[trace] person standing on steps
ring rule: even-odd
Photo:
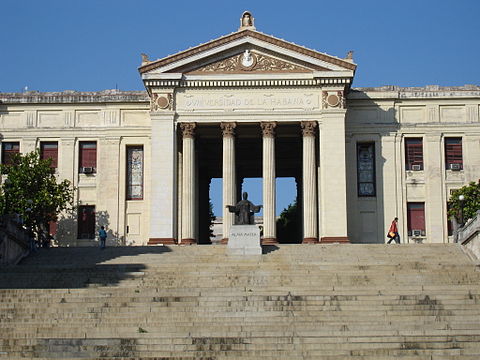
[[[395,217],[390,226],[387,236],[389,239],[390,240],[386,243],[389,244],[393,241],[394,241],[398,244],[400,244],[400,237],[398,231],[397,222],[398,224],[398,217]]]
[[[105,230],[104,226],[101,226],[100,230],[98,232],[99,237],[100,241],[100,249],[105,249],[107,234]]]

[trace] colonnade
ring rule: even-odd
[[[301,123],[303,142],[303,167],[302,171],[303,183],[302,189],[303,193],[303,243],[318,243],[318,214],[316,145],[316,135],[317,121],[306,121]],[[183,171],[181,215],[180,243],[185,244],[196,243],[195,232],[196,217],[195,210],[196,206],[195,157],[195,135],[196,123],[179,123],[182,135],[182,161]],[[275,138],[276,122],[261,122],[260,126],[262,133],[262,146],[263,150],[262,161],[263,193],[263,244],[273,244],[277,243],[275,206],[276,208],[276,185]],[[236,122],[221,122],[220,126],[222,133],[222,142],[223,154],[222,158],[223,196],[223,232],[224,242],[228,242],[228,236],[231,227],[234,222],[234,215],[227,210],[226,205],[233,205],[238,201],[237,194],[235,152]]]

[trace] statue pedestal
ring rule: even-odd
[[[260,229],[255,225],[232,225],[230,229],[229,237],[227,246],[228,254],[233,255],[262,255],[262,249],[260,243]]]

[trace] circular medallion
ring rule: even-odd
[[[249,51],[250,50],[245,50],[245,51],[241,56],[239,60],[240,62],[241,67],[247,70],[250,70],[255,66],[256,62],[256,56]]]
[[[329,106],[334,107],[338,106],[340,102],[340,99],[338,95],[332,94],[327,97],[327,102]]]
[[[158,107],[162,109],[166,109],[169,105],[169,99],[165,96],[159,96],[156,102]]]

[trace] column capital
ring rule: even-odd
[[[180,127],[182,131],[183,138],[193,138],[195,137],[195,133],[196,123],[190,122],[192,123],[180,123]]]
[[[302,121],[301,124],[302,133],[303,137],[311,136],[315,136],[316,134],[317,121]]]
[[[221,122],[220,125],[222,132],[223,137],[228,137],[226,136],[234,137],[235,135],[236,122]]]
[[[277,123],[275,122],[261,122],[260,124],[262,131],[263,137],[274,137],[275,135],[275,129],[277,125]]]

